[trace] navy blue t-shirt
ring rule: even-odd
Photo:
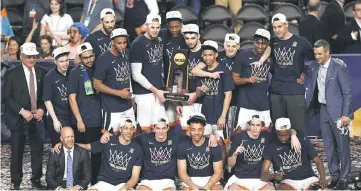
[[[225,92],[232,91],[234,88],[234,84],[232,78],[231,72],[229,70],[226,66],[222,64],[218,64],[215,70],[209,71],[207,66],[204,70],[208,72],[214,72],[221,71],[223,72],[220,77],[220,79],[216,79],[205,77],[207,78],[200,78],[200,83],[199,87],[205,84],[208,88],[208,91],[204,93],[203,98],[202,108],[201,110],[202,114],[207,118],[207,123],[212,124],[217,124],[217,122],[222,113],[223,108],[223,104],[225,97]]]
[[[181,143],[178,148],[177,155],[178,160],[186,160],[187,164],[187,172],[188,176],[193,177],[203,177],[212,176],[214,172],[213,169],[213,163],[218,162],[222,160],[222,154],[221,150],[219,146],[213,147],[208,146],[209,139],[207,137],[204,142],[201,146],[197,146],[193,144],[191,138],[189,138]]]
[[[244,108],[252,110],[262,111],[269,110],[268,88],[269,80],[268,76],[269,72],[270,64],[268,61],[261,66],[261,70],[257,67],[250,65],[254,62],[259,61],[260,57],[254,54],[252,50],[248,50],[238,54],[236,58],[236,63],[232,69],[232,72],[240,74],[241,78],[248,78],[253,75],[260,76],[260,83],[248,83],[237,86],[238,90],[237,100],[237,104],[238,108]]]
[[[203,50],[201,49],[197,50],[199,51],[193,52],[190,49],[189,52],[188,56],[189,70],[189,84],[188,82],[189,91],[190,93],[195,92],[198,86],[198,77],[192,74],[192,69],[196,66],[201,62],[203,62],[202,53]],[[202,103],[202,97],[200,97],[196,99],[195,103]]]
[[[173,38],[169,31],[169,29],[165,28],[166,29],[161,29],[159,35],[163,40],[163,45],[164,49],[163,54],[163,58],[164,70],[163,68],[164,74],[164,79],[167,79],[170,62],[170,60],[172,56],[173,50],[182,49],[187,49],[187,46],[184,39],[182,35],[177,38]]]
[[[142,63],[142,69],[141,73],[152,85],[158,89],[163,89],[163,81],[161,73],[162,73],[163,55],[163,41],[161,36],[154,40],[149,40],[145,35],[141,35],[136,38],[131,45],[130,52],[130,63]],[[147,94],[152,92],[142,87],[139,83],[135,82],[133,84],[132,82],[134,94]]]
[[[236,163],[234,167],[234,175],[238,178],[242,179],[249,178],[260,178],[260,176],[263,160],[262,156],[264,152],[270,144],[271,140],[271,134],[266,132],[261,132],[258,138],[254,139],[249,136],[247,132],[242,132],[232,137],[231,148],[230,153],[229,151],[229,156],[232,156],[238,147],[242,144],[245,149],[243,153],[239,154],[237,157]]]
[[[279,141],[278,139],[273,142],[265,152],[263,156],[265,160],[272,161],[274,170],[283,173],[283,178],[285,179],[300,180],[308,178],[315,176],[314,172],[311,165],[311,160],[318,156],[318,155],[314,147],[310,141],[307,137],[297,135],[300,142],[302,148],[300,153],[295,152],[291,147],[290,141],[284,144]]]
[[[68,78],[68,82],[67,91],[68,95],[74,93],[76,94],[76,98],[80,113],[82,117],[84,123],[86,127],[101,127],[102,118],[101,117],[101,112],[100,95],[96,93],[92,95],[86,95],[84,85],[84,81],[80,67],[80,64],[71,71]],[[88,68],[84,66],[91,81],[92,79],[93,70]],[[73,116],[73,124],[76,124],[76,120]]]
[[[133,0],[131,1],[126,1],[125,6],[125,12],[124,17],[125,25],[128,26],[138,27],[144,24],[147,16],[149,12],[147,5],[144,0]],[[128,31],[128,33],[130,33],[131,34],[133,32]]]
[[[85,42],[89,42],[92,46],[94,50],[95,54],[96,59],[97,58],[103,53],[107,51],[111,48],[111,40],[110,36],[106,35],[102,30],[99,30],[89,35],[85,40]]]
[[[304,71],[305,60],[314,60],[313,48],[308,41],[304,38],[296,35],[292,35],[291,39],[285,40],[281,40],[277,38],[272,38],[270,44],[272,48],[272,58],[274,62],[272,73],[272,78],[270,87],[270,91],[274,94],[285,95],[305,95],[305,89],[303,84],[298,84],[297,80]]]
[[[69,69],[66,76],[65,76],[58,71],[56,67],[47,73],[44,79],[43,94],[43,100],[46,101],[51,101],[54,108],[54,111],[59,121],[62,125],[63,127],[66,126],[70,126],[72,125],[71,120],[71,116],[72,112],[71,112],[69,103],[68,98],[67,88],[68,78],[68,73],[70,72]]]
[[[123,183],[127,183],[130,178],[131,178],[133,166],[142,166],[143,158],[143,153],[141,147],[137,143],[133,142],[127,145],[122,145],[119,141],[119,136],[111,136],[109,142],[105,144],[100,143],[100,141],[95,142],[91,143],[91,153],[102,153],[101,165],[97,181],[103,181],[113,185],[117,185]]]
[[[121,54],[117,56],[113,55],[110,50],[105,52],[96,60],[95,65],[93,78],[98,80],[102,80],[103,84],[113,89],[117,90],[121,90],[125,88],[130,88],[131,84],[131,69],[129,59],[129,53],[127,49],[124,54]],[[124,99],[118,96],[101,93],[101,97],[102,109],[107,112],[123,112],[131,108],[132,104],[130,99]]]
[[[174,179],[177,174],[177,155],[176,153],[178,145],[181,144],[181,141],[187,138],[185,135],[175,134],[171,132],[168,132],[167,139],[163,142],[158,142],[155,138],[155,133],[144,133],[136,137],[136,140],[143,150],[144,155],[143,168],[143,179],[150,180],[170,179]]]
[[[232,69],[234,65],[236,57],[238,53],[238,50],[235,56],[233,57],[232,58],[227,56],[225,51],[220,51],[217,58],[219,62],[220,63],[224,65],[232,72]],[[230,106],[235,106],[237,102],[237,92],[238,90],[237,85],[232,91],[232,98]]]

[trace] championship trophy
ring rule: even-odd
[[[168,73],[166,86],[166,90],[169,93],[165,93],[164,96],[166,100],[181,102],[185,102],[188,101],[189,97],[190,96],[186,95],[188,92],[189,73],[188,56],[189,51],[188,50],[180,49],[176,49],[178,50],[173,50],[172,56],[170,60],[169,72]]]

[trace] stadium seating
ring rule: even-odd
[[[253,48],[253,41],[252,40],[249,40],[245,41],[240,44],[240,48],[241,50],[244,49],[249,49]]]
[[[228,33],[232,33],[232,30],[226,26],[222,24],[215,24],[211,25],[206,28],[201,36],[202,39],[205,40],[213,40],[217,42],[222,43],[224,42],[225,35]]]
[[[201,28],[205,28],[208,26],[204,24],[206,23],[213,24],[217,23],[220,24],[224,24],[228,26],[230,26],[232,18],[232,14],[231,14],[230,10],[222,6],[218,5],[214,5],[207,8],[202,12],[201,17]]]
[[[171,11],[179,11],[182,15],[182,19],[184,24],[194,23],[198,24],[198,17],[191,7],[187,6],[176,6],[171,9]]]
[[[244,40],[249,40],[253,39],[253,37],[257,29],[261,28],[265,28],[264,26],[259,23],[255,22],[250,22],[245,24],[244,24],[240,31],[238,33],[239,37],[240,35],[241,43]]]
[[[80,22],[80,21],[82,14],[83,8],[81,7],[74,7],[70,9],[67,12],[72,18],[74,22]]]
[[[286,16],[289,21],[295,20],[299,20],[304,16],[300,8],[293,4],[288,3],[277,6],[273,10],[271,16],[272,16],[278,13],[282,13]]]
[[[246,4],[240,9],[236,17],[238,20],[242,20],[244,22],[258,22],[266,24],[268,21],[269,14],[268,14],[264,8],[259,5],[255,4]]]
[[[353,6],[355,3],[353,2],[351,3],[350,3],[344,6],[344,11],[347,22],[348,21],[352,19],[353,19]]]

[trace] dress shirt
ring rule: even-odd
[[[22,64],[24,71],[27,83],[28,90],[29,92],[29,96],[30,94],[30,72],[28,68],[23,64]],[[37,81],[36,74],[34,66],[31,70],[34,76],[34,80],[35,94],[37,98]]]
[[[318,99],[319,103],[324,104],[326,104],[326,100],[325,96],[326,90],[326,78],[327,72],[330,62],[331,58],[329,58],[327,62],[324,64],[319,66],[318,74],[317,77],[318,93]]]

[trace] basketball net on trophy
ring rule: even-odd
[[[267,80],[268,74],[270,67],[270,65],[265,63],[263,64],[257,61],[250,64],[252,69],[252,76],[256,76],[257,78],[256,83],[261,83]]]

